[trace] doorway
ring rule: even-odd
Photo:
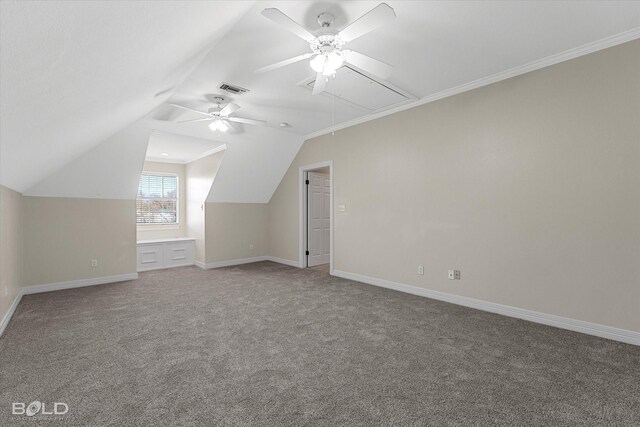
[[[328,161],[300,167],[300,254],[299,263],[301,268],[312,268],[327,271],[331,274],[333,270],[333,171],[332,162]]]

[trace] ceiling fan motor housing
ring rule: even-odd
[[[339,51],[343,47],[344,43],[337,35],[329,34],[319,36],[314,40],[310,44],[311,49],[314,53],[319,54],[327,54],[334,51]]]
[[[335,16],[332,14],[328,12],[324,12],[320,14],[319,14],[317,18],[319,25],[323,28],[327,28],[331,26],[335,20]]]
[[[220,110],[222,110],[222,106],[221,105],[225,100],[224,98],[219,96],[215,96],[213,99],[216,105],[215,107],[212,107],[208,109],[209,114],[213,117],[218,116],[216,117],[220,117]]]

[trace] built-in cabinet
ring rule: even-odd
[[[191,238],[169,238],[167,239],[161,239],[139,240],[137,243],[137,272],[166,268],[191,265],[194,265],[195,239]]]

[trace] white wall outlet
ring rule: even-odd
[[[98,260],[96,259],[92,259],[91,262],[91,267],[95,267],[94,268],[98,266]]]
[[[338,212],[346,212],[346,205],[342,204],[339,204],[337,208]]]
[[[454,270],[448,270],[448,280],[455,280],[455,277]]]
[[[418,267],[418,275],[424,275],[424,266],[420,265]]]
[[[454,279],[456,280],[460,280],[460,270],[454,270]]]
[[[249,245],[249,250],[252,250],[250,251],[254,250],[254,245],[253,243]]]

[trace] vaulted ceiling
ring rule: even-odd
[[[470,87],[640,37],[640,2],[513,2],[387,1],[397,16],[394,21],[352,42],[348,47],[394,65],[393,74],[383,83],[406,96],[399,104],[381,102],[383,98],[361,89],[351,94],[360,104],[384,104],[380,109],[364,108],[326,94],[314,96],[304,84],[315,77],[306,60],[262,75],[253,70],[309,51],[307,44],[261,15],[262,9],[275,6],[317,35],[317,14],[330,11],[336,18],[334,25],[339,30],[377,5],[378,1],[313,2],[309,1],[213,2],[1,2],[1,7],[1,86],[0,183],[22,192],[46,187],[41,182],[129,126],[136,138],[148,139],[152,131],[170,154],[169,160],[182,161],[200,147],[205,151],[225,143],[228,149],[209,197],[214,201],[267,202],[305,138],[341,124],[350,123]],[[236,115],[268,121],[265,127],[241,125],[236,133],[213,133],[203,122],[177,123],[199,116],[167,105],[171,102],[206,111],[217,94],[241,106]],[[251,90],[244,95],[231,95],[218,88],[223,81]],[[331,88],[337,95],[343,90],[335,79]],[[73,194],[99,193],[93,189]],[[279,127],[285,121],[290,127]]]
[[[237,22],[253,5],[249,2],[185,2],[31,1],[1,1],[0,6],[0,40],[1,146],[0,183],[22,192],[140,118],[164,101],[172,89],[183,81],[201,61],[203,57]]]

